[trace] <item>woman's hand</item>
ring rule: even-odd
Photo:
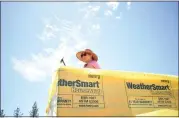
[[[50,105],[48,104],[46,108],[46,114],[48,114],[50,110]]]

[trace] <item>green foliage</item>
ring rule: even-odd
[[[14,117],[16,117],[17,118],[22,116],[24,114],[20,112],[20,108],[18,106],[16,110],[14,110]]]
[[[2,108],[0,111],[0,117],[5,117],[4,110]]]
[[[39,110],[37,106],[37,103],[35,101],[32,107],[32,110],[29,112],[31,117],[38,117],[39,115],[38,110]]]

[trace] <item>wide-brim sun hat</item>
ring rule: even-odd
[[[76,53],[76,56],[80,61],[84,61],[83,60],[81,56],[82,54],[87,53],[91,54],[93,59],[93,60],[98,61],[98,57],[93,51],[89,49],[84,49],[86,50],[82,51]]]

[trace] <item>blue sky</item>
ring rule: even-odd
[[[2,63],[1,78],[1,107],[5,110],[5,114],[9,116],[13,115],[13,111],[17,106],[21,108],[21,111],[24,115],[28,115],[34,101],[37,101],[40,115],[44,115],[47,101],[48,89],[52,80],[51,77],[53,71],[60,66],[59,61],[64,55],[66,64],[70,66],[82,67],[82,63],[77,60],[74,54],[81,49],[90,48],[99,55],[99,64],[103,69],[112,70],[118,70],[143,72],[174,75],[178,75],[178,2],[136,2],[104,3],[72,3],[54,2],[50,3],[26,2],[5,2],[1,4],[1,41],[2,45],[1,50],[2,56],[1,65]]]

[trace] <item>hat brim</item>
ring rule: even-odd
[[[82,52],[83,53],[87,51],[81,51],[77,53],[76,56],[79,60],[84,62],[81,56]],[[98,57],[95,53],[91,52],[90,52],[92,56],[95,61],[98,61]],[[89,52],[88,51],[88,53],[89,53]]]

